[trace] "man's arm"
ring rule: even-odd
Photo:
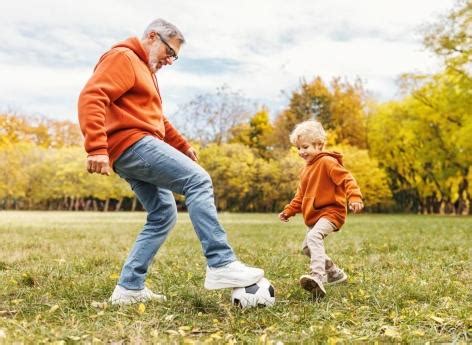
[[[164,115],[163,118],[165,129],[165,134],[164,141],[178,150],[184,153],[190,158],[195,161],[197,160],[197,156],[196,152],[182,135],[170,122]]]
[[[131,88],[134,83],[135,76],[130,62],[127,56],[121,52],[115,52],[111,51],[103,56],[97,65],[93,74],[80,94],[78,102],[78,114],[80,127],[85,139],[84,145],[85,149],[88,154],[87,163],[87,170],[91,173],[97,173],[109,175],[110,171],[107,148],[108,148],[105,120],[107,109],[111,103]]]

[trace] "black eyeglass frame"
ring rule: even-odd
[[[160,39],[166,46],[167,48],[167,52],[170,58],[171,57],[175,62],[178,58],[178,56],[175,52],[173,48],[169,45],[167,41],[162,38],[161,34],[160,34],[156,32],[156,34]]]

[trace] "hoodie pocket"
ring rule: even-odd
[[[314,207],[315,197],[304,197],[302,201],[302,210],[303,216],[305,220],[309,218],[310,212],[311,214],[314,210]]]

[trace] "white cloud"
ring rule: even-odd
[[[414,71],[433,71],[438,65],[434,57],[423,50],[420,40],[419,26],[435,20],[439,14],[448,12],[455,0],[398,0],[394,1],[362,0],[356,2],[345,0],[324,1],[320,0],[225,1],[219,0],[155,2],[145,1],[105,0],[63,1],[55,0],[33,1],[20,1],[0,3],[1,39],[0,60],[0,110],[10,108],[29,113],[39,113],[59,118],[75,118],[77,97],[99,56],[113,44],[131,35],[140,36],[146,25],[156,17],[163,17],[177,25],[183,32],[188,42],[181,51],[182,57],[178,62],[179,66],[160,71],[158,76],[167,113],[171,113],[197,93],[210,92],[225,83],[277,111],[286,102],[279,90],[294,91],[302,77],[309,81],[317,74],[328,80],[335,76],[360,77],[374,94],[384,100],[395,96],[396,90],[395,81],[399,74]],[[212,71],[211,59],[219,59]],[[224,68],[225,62],[232,62],[231,68]]]

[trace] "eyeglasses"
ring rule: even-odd
[[[172,58],[173,62],[174,61],[178,59],[178,55],[175,52],[173,48],[164,40],[160,34],[156,32],[157,35],[160,39],[166,46],[167,55]]]

